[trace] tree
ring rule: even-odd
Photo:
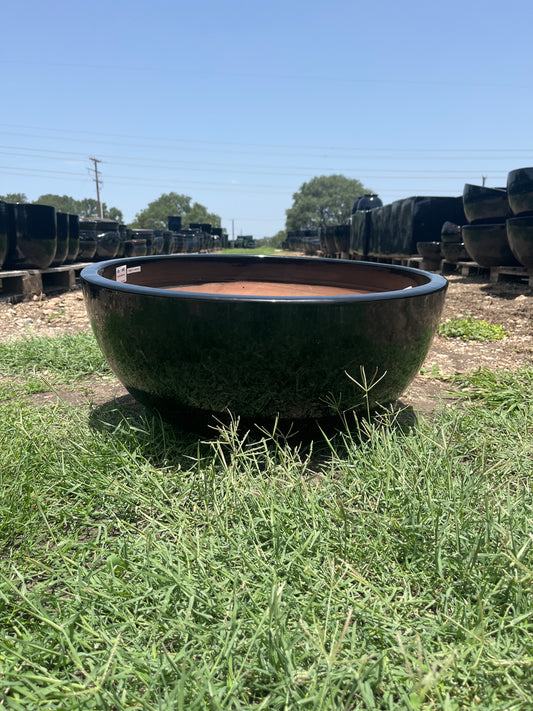
[[[98,218],[98,204],[96,200],[89,198],[78,200],[66,195],[45,194],[39,197],[35,202],[37,204],[51,205],[61,212],[78,214],[82,218]],[[104,202],[102,205],[103,217],[119,222],[123,222],[123,216],[121,211],[115,207],[108,208]]]
[[[286,211],[286,230],[316,229],[323,226],[331,225],[346,224],[351,214],[351,209],[355,198],[369,192],[359,180],[347,178],[339,173],[327,176],[318,176],[302,184],[298,192],[293,194],[293,206]]]
[[[71,197],[66,195],[61,196],[53,194],[43,194],[35,202],[35,204],[47,205],[51,205],[61,212],[79,214],[79,201],[78,201]]]
[[[286,240],[287,234],[285,230],[280,230],[274,235],[268,239],[268,245],[275,248],[281,248],[282,243]]]
[[[182,226],[187,226],[191,223],[209,223],[215,226],[221,226],[221,219],[218,215],[208,212],[204,206],[196,202],[191,205],[192,197],[172,192],[166,194],[162,194],[159,198],[149,203],[147,207],[136,214],[134,222],[130,226],[134,228],[157,229],[168,229],[168,215],[182,216]]]
[[[27,203],[28,201],[26,195],[23,193],[12,193],[0,196],[0,200],[10,203]]]

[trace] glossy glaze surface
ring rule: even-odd
[[[509,205],[514,215],[533,214],[533,167],[526,167],[513,170],[508,173],[507,180],[507,190]]]
[[[376,381],[369,397],[371,407],[395,401],[417,373],[425,357],[440,318],[447,282],[443,277],[414,269],[346,260],[228,255],[174,255],[116,260],[93,265],[81,271],[82,287],[92,328],[115,374],[137,400],[160,410],[165,417],[181,422],[191,417],[231,412],[251,420],[275,418],[303,420],[333,416],[338,410],[365,408],[363,392],[350,378],[360,381],[363,367],[368,381]],[[244,281],[310,284],[373,292],[359,295],[297,297],[245,296],[168,290],[175,285]]]
[[[506,188],[494,188],[469,184],[465,184],[463,191],[463,203],[466,219],[471,223],[482,223],[503,222],[508,216],[512,214],[508,201]]]
[[[2,268],[7,254],[8,246],[8,210],[7,203],[0,200],[0,269]]]
[[[462,231],[463,241],[466,249],[472,260],[483,267],[504,266],[517,266],[518,262],[511,251],[507,237],[506,223],[501,224],[475,225],[472,224],[463,226]]]
[[[67,263],[73,263],[78,257],[80,249],[79,226],[79,215],[72,213],[68,213],[69,229],[69,241],[68,252],[65,261]]]
[[[57,234],[57,242],[55,255],[53,260],[51,266],[59,266],[65,262],[69,249],[69,217],[68,213],[60,212],[56,212]]]
[[[521,217],[510,218],[507,222],[507,234],[510,247],[514,255],[520,264],[529,269],[533,269],[533,216],[525,216]]]
[[[50,266],[55,256],[57,244],[57,233],[56,210],[53,206],[22,203],[8,204],[8,252],[4,265],[4,269],[24,269],[28,268],[45,269]]]

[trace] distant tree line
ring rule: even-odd
[[[317,176],[302,184],[298,191],[294,193],[292,206],[286,210],[286,222],[285,229],[267,239],[271,246],[280,246],[287,236],[287,231],[319,228],[330,225],[346,224],[350,218],[352,205],[356,198],[372,191],[365,188],[359,180],[351,179],[339,174],[324,176]],[[137,213],[134,219],[128,226],[134,228],[167,229],[168,225],[167,219],[169,215],[181,215],[183,227],[187,227],[192,223],[208,223],[217,227],[221,227],[221,219],[219,215],[209,212],[207,208],[186,195],[172,192],[163,194]],[[84,218],[94,218],[98,216],[98,206],[96,200],[89,198],[78,200],[66,195],[44,194],[33,203],[54,205],[59,211],[77,214]],[[117,207],[109,207],[103,202],[103,216],[123,223],[123,213]],[[24,193],[11,193],[0,198],[8,202],[29,202]]]
[[[12,203],[26,203],[31,202],[34,204],[51,205],[61,212],[77,214],[83,218],[94,218],[98,217],[98,204],[96,200],[89,198],[78,200],[66,195],[45,194],[40,196],[37,200],[29,201],[27,197],[24,193],[12,193],[4,196],[0,196],[0,199]],[[109,207],[103,202],[102,207],[104,217],[119,222],[123,222],[123,214],[117,207]]]
[[[192,223],[208,223],[217,227],[221,227],[221,219],[219,215],[209,212],[206,207],[197,202],[193,202],[191,197],[173,192],[162,195],[136,214],[135,219],[128,226],[133,228],[160,229],[168,229],[168,215],[181,215],[183,227],[187,227]],[[44,194],[34,201],[29,201],[25,193],[11,193],[1,196],[0,200],[12,203],[28,203],[53,205],[58,211],[77,214],[83,218],[98,218],[98,204],[96,200],[89,198],[78,200],[66,195]],[[123,212],[115,207],[109,207],[103,202],[103,217],[123,223]]]

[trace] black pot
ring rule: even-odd
[[[511,251],[507,237],[506,223],[502,224],[476,224],[464,225],[462,228],[462,235],[465,248],[472,259],[481,267],[512,266],[518,266],[519,264]]]
[[[507,219],[507,235],[510,248],[513,254],[520,264],[529,269],[533,269],[533,216],[523,216]]]
[[[335,234],[335,226],[323,226],[319,228],[319,234],[320,248],[322,252],[326,255],[334,255],[337,251],[336,247]]]
[[[469,223],[476,224],[489,224],[495,222],[503,222],[506,218],[512,214],[508,201],[506,188],[494,188],[469,184],[465,184],[463,192],[463,205],[466,219]]]
[[[470,258],[466,250],[463,242],[443,242],[441,249],[445,259],[449,262],[455,263],[461,261],[468,261]]]
[[[351,212],[353,214],[358,211],[364,211],[374,209],[383,205],[382,201],[377,194],[366,194],[355,199],[354,203],[353,203]]]
[[[51,266],[59,266],[65,262],[69,249],[69,217],[68,213],[60,212],[56,212],[57,228],[57,244],[55,256]]]
[[[124,256],[129,257],[146,256],[147,252],[147,248],[146,239],[137,239],[127,239],[124,244]]]
[[[333,416],[347,409],[365,409],[394,401],[414,378],[424,360],[439,321],[447,285],[445,278],[416,269],[348,260],[230,255],[174,255],[109,261],[87,267],[80,274],[87,310],[100,346],[118,378],[135,398],[188,428],[194,418],[223,417],[228,410],[249,420],[304,420]],[[318,290],[318,296],[275,296],[276,285],[296,285],[301,290]],[[242,295],[242,281],[267,283],[266,295]],[[228,284],[226,294],[199,292],[205,283]],[[349,376],[361,383],[363,369],[369,386],[368,404],[362,390]],[[345,290],[341,295],[319,295],[330,288]]]
[[[0,269],[2,268],[8,251],[8,207],[6,202],[0,200]]]
[[[4,263],[4,269],[45,269],[49,267],[54,259],[57,245],[57,231],[56,208],[52,206],[21,203],[8,204],[8,253]]]
[[[97,240],[96,223],[92,220],[79,220],[79,250],[78,257],[79,261],[89,261],[93,260],[96,254],[97,244]]]
[[[514,215],[520,215],[533,214],[533,167],[527,167],[514,170],[509,172],[507,178],[507,192],[509,205]]]
[[[167,223],[169,231],[179,232],[182,227],[182,216],[167,216]]]
[[[80,249],[79,222],[79,218],[78,214],[68,213],[69,229],[69,235],[68,250],[65,263],[72,263],[77,260]]]
[[[449,221],[447,221],[442,225],[441,232],[441,240],[443,245],[446,243],[457,243],[462,242],[461,231],[461,226],[456,224]]]
[[[426,242],[422,241],[417,243],[417,250],[420,255],[425,259],[434,261],[438,261],[442,258],[441,247],[441,243],[436,241],[430,241]]]
[[[96,234],[96,245],[95,260],[105,260],[117,257],[121,241],[120,233],[117,231],[110,231]]]

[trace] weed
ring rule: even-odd
[[[456,319],[452,319],[440,324],[437,330],[437,334],[446,338],[458,338],[463,340],[490,341],[499,340],[504,338],[509,335],[500,324],[491,324],[483,320],[468,316],[467,317]]]

